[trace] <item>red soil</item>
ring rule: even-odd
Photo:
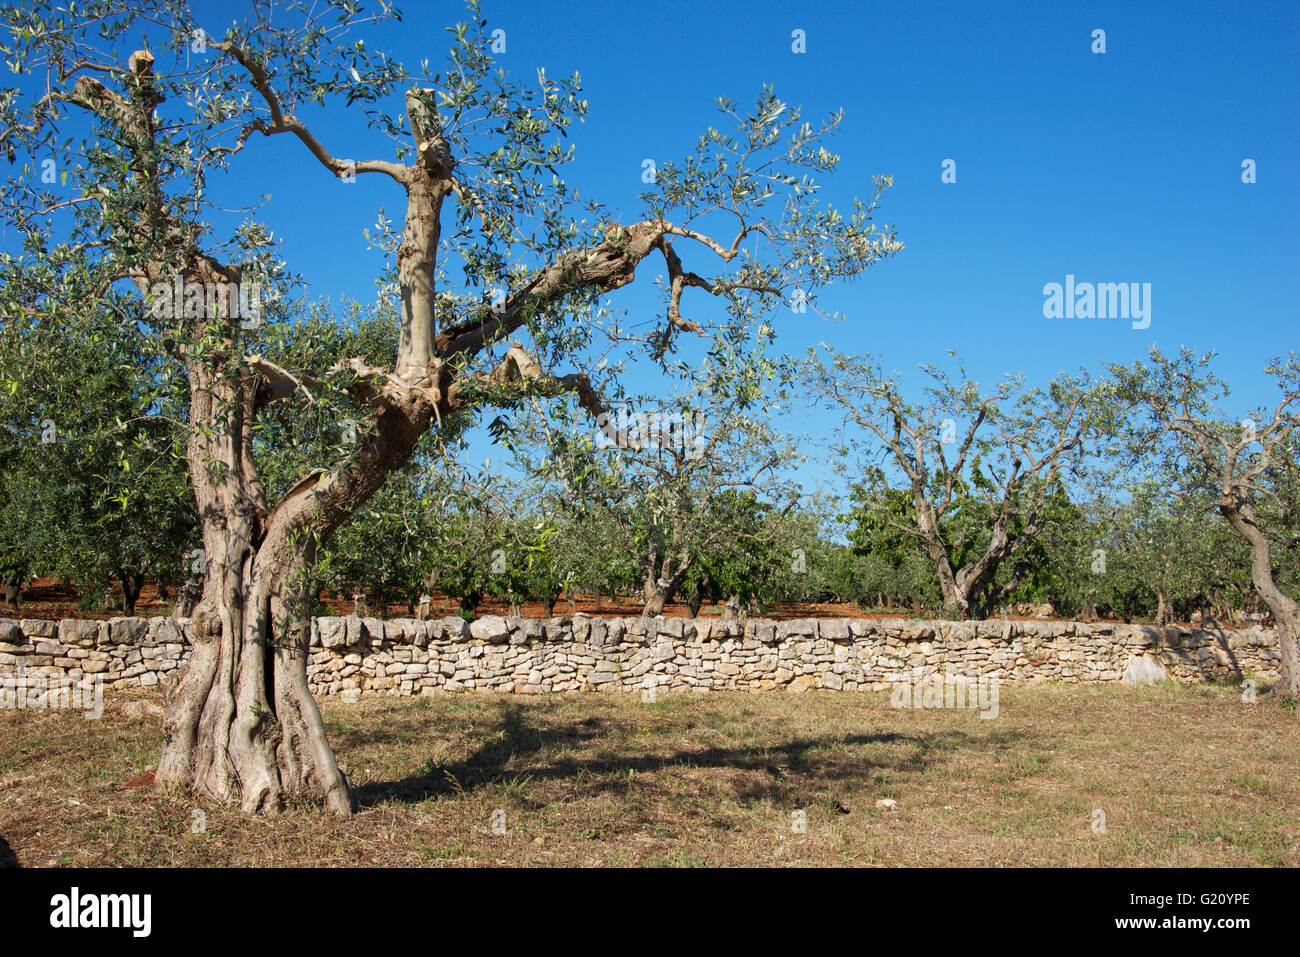
[[[78,593],[73,586],[49,578],[33,580],[24,590],[21,603],[17,609],[4,605],[0,613],[20,617],[54,620],[64,618],[105,620],[121,614],[117,609],[85,610],[77,608]],[[783,603],[763,617],[780,620],[803,618],[887,617],[894,613],[869,613],[856,610],[849,604],[821,603]],[[578,596],[575,611],[591,616],[612,617],[635,617],[640,615],[641,603],[631,598],[603,599],[598,606],[593,596]],[[174,596],[160,602],[155,583],[149,583],[143,589],[136,606],[136,615],[146,617],[170,613],[175,601]],[[335,614],[344,615],[353,613],[354,604],[351,598],[327,592],[322,597],[322,603]],[[454,614],[458,607],[455,601],[435,594],[430,617]],[[395,604],[383,609],[369,608],[369,614],[384,618],[413,616],[414,612],[403,605]],[[511,612],[507,604],[486,599],[478,607],[478,615],[507,615]],[[540,601],[522,604],[523,617],[543,617],[543,609]],[[672,604],[664,610],[667,617],[688,617],[688,611],[684,604]],[[569,603],[563,599],[555,604],[554,615],[571,615]],[[714,607],[711,614],[721,614],[721,605]],[[710,614],[707,605],[701,614]]]
[[[116,610],[83,610],[76,607],[78,595],[74,587],[49,579],[36,579],[24,590],[21,603],[16,609],[0,601],[0,616],[46,619],[107,619],[122,614]],[[862,610],[848,603],[781,603],[761,617],[771,620],[785,620],[811,618],[862,618],[878,620],[889,617],[917,617],[911,610]],[[579,595],[573,611],[595,617],[638,617],[641,612],[641,603],[632,598],[604,599],[598,604],[593,597]],[[159,601],[155,583],[145,585],[136,607],[136,616],[147,617],[171,613],[175,598]],[[321,601],[333,614],[346,615],[353,613],[354,603],[350,598],[326,592]],[[379,618],[414,617],[414,611],[397,604],[381,609],[372,606],[367,613]],[[455,614],[459,605],[443,596],[435,595],[429,617]],[[478,607],[478,615],[510,615],[508,604],[485,599]],[[544,615],[541,602],[529,602],[520,606],[523,617],[539,618]],[[682,602],[666,606],[664,614],[670,617],[688,617],[689,611]],[[569,603],[562,599],[555,604],[554,615],[572,615]],[[721,616],[722,606],[705,606],[701,610],[702,615]],[[1042,620],[1024,616],[1012,616],[1012,620]]]

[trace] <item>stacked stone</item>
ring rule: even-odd
[[[792,621],[559,617],[541,620],[487,616],[468,624],[460,618],[383,620],[350,616],[317,618],[312,622],[308,677],[312,693],[354,698],[363,694],[428,695],[464,690],[527,694],[595,690],[659,690],[774,689],[887,690],[897,683],[936,674],[1018,681],[1102,682],[1122,680],[1138,671],[1189,682],[1272,675],[1280,667],[1276,634],[1257,627],[1234,631],[1054,621],[949,621],[810,619]],[[16,674],[77,677],[100,674],[107,684],[150,686],[182,664],[188,652],[187,620],[118,618],[107,621],[0,620],[0,677]]]
[[[1121,680],[1136,657],[1151,660],[1180,680],[1236,679],[1249,674],[1266,675],[1277,671],[1276,635],[1259,629],[1237,632],[1069,622],[919,622],[900,619],[763,621],[589,618],[515,619],[489,615],[467,626],[459,617],[430,621],[343,618],[319,619],[310,675],[314,692],[323,694],[383,692],[407,696],[470,689],[524,693],[593,690],[825,689],[882,691],[918,675],[947,674],[1015,681],[1103,682]]]
[[[15,677],[21,674],[32,677],[77,679],[98,674],[106,686],[156,686],[163,676],[181,666],[188,655],[188,619],[152,618],[114,618],[106,621],[66,619],[58,622],[32,619],[14,620],[0,618],[0,677]]]

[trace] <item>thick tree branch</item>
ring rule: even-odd
[[[237,153],[251,132],[256,131],[268,136],[288,132],[297,137],[326,169],[341,177],[354,174],[376,172],[384,174],[400,183],[406,183],[410,169],[402,164],[382,160],[352,161],[341,160],[330,153],[298,118],[284,111],[280,99],[272,89],[264,68],[256,58],[231,41],[209,43],[211,47],[226,53],[238,62],[247,72],[254,87],[266,103],[270,114],[270,123],[260,119],[248,124],[240,135],[237,145],[229,151]]]

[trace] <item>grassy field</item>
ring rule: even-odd
[[[469,865],[787,866],[792,865],[1133,865],[1300,866],[1300,716],[1265,697],[1247,705],[1236,687],[1003,686],[998,718],[982,721],[977,712],[891,709],[888,695],[825,692],[667,696],[646,704],[636,696],[589,694],[532,698],[473,694],[322,704],[336,751],[355,788],[360,808],[354,819],[340,822],[299,806],[272,820],[251,819],[213,802],[159,792],[147,783],[160,741],[159,717],[138,715],[141,694],[108,693],[102,721],[86,721],[76,712],[0,711],[0,857],[24,866]]]

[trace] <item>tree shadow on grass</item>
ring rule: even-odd
[[[481,735],[490,739],[462,761],[428,766],[416,774],[392,781],[375,781],[353,788],[358,809],[389,802],[416,804],[433,798],[466,793],[510,779],[580,782],[578,789],[584,796],[627,787],[628,773],[653,773],[668,768],[762,772],[735,783],[736,796],[743,800],[778,799],[822,785],[849,780],[857,782],[873,771],[916,775],[946,760],[947,755],[972,747],[1010,749],[1027,734],[991,730],[983,735],[959,731],[852,733],[814,737],[794,737],[778,744],[728,748],[701,746],[679,749],[668,755],[626,754],[605,750],[588,757],[564,757],[548,760],[541,753],[589,744],[602,734],[602,720],[594,717],[568,725],[530,723],[528,708],[512,703],[502,707],[499,725]],[[877,745],[896,745],[879,760],[844,754],[844,749]]]
[[[6,839],[0,835],[0,868],[20,868],[21,864]]]

